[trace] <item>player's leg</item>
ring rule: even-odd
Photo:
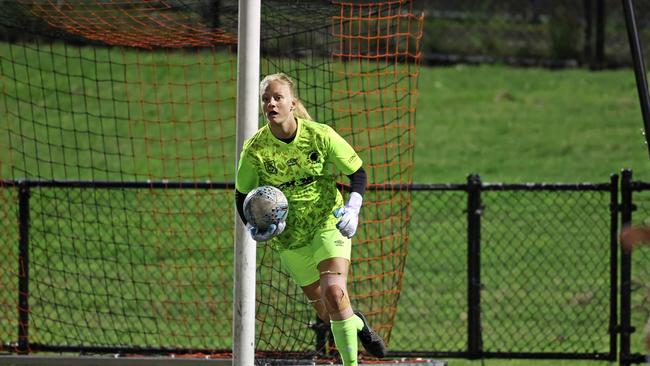
[[[313,250],[308,246],[303,247],[291,250],[282,250],[278,252],[283,266],[287,271],[296,284],[300,286],[307,298],[307,300],[315,309],[319,318],[329,325],[329,315],[324,305],[321,300],[320,275],[317,267],[317,263],[314,259],[313,254]]]
[[[341,235],[333,225],[318,232],[314,239],[312,246],[316,248],[314,255],[315,259],[319,264],[318,269],[320,273],[320,285],[323,301],[330,317],[331,327],[337,347],[344,362],[348,359],[348,364],[356,364],[358,346],[357,335],[368,352],[377,357],[382,357],[385,353],[385,346],[383,341],[367,324],[363,315],[359,316],[353,311],[348,294],[347,283],[351,252],[351,240]]]
[[[349,261],[345,258],[329,258],[319,263],[318,268],[321,274],[320,284],[323,302],[330,318],[331,329],[337,349],[345,366],[352,365],[357,365],[358,347],[357,333],[363,327],[363,323],[354,313],[350,303],[346,285],[349,266]]]
[[[301,287],[307,298],[309,303],[313,306],[316,311],[319,318],[325,323],[329,325],[330,320],[328,312],[322,300],[321,290],[320,285],[320,280],[316,280],[315,282],[309,285]]]
[[[303,286],[302,289],[306,296],[311,306],[317,311],[317,321],[310,326],[316,332],[315,347],[317,352],[323,355],[330,355],[331,351],[329,347],[334,345],[333,335],[331,333],[331,328],[329,314],[321,298],[320,284],[318,280],[307,286]]]
[[[358,344],[357,335],[358,331],[363,325],[353,312],[347,291],[347,280],[350,262],[351,250],[351,240],[342,236],[334,225],[329,225],[315,235],[312,245],[315,249],[314,257],[318,264],[322,301],[330,317],[331,330],[338,351],[345,366],[358,364]]]
[[[377,333],[373,331],[364,315],[358,311],[354,311],[350,303],[347,287],[347,281],[349,262],[346,258],[332,258],[323,261],[318,265],[321,272],[321,287],[323,294],[323,301],[330,316],[333,334],[338,348],[345,363],[346,356],[350,359],[350,364],[355,364],[356,356],[358,352],[357,336],[369,353],[376,357],[385,357],[386,347],[384,341]]]
[[[317,265],[320,273],[320,281],[321,295],[323,302],[331,320],[341,320],[349,318],[353,315],[353,311],[349,299],[347,291],[347,279],[349,268],[349,259],[337,257],[323,260]]]

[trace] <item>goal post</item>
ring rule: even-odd
[[[239,37],[237,63],[237,140],[235,162],[236,168],[245,139],[250,137],[258,128],[259,88],[261,0],[239,1],[238,31]],[[256,244],[247,232],[235,209],[235,264],[233,306],[233,366],[249,366],[255,364],[255,293]]]

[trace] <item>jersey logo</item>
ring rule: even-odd
[[[298,164],[298,159],[296,158],[291,158],[287,160],[287,166],[292,166]]]
[[[278,186],[281,190],[292,187],[299,186],[304,186],[316,181],[316,177],[312,176],[308,176],[300,179],[287,182],[283,183]]]
[[[275,174],[277,173],[277,169],[275,165],[275,162],[271,160],[265,160],[264,163],[265,170],[270,174]]]
[[[313,163],[317,163],[319,159],[319,155],[317,151],[311,151],[308,156],[310,161]]]

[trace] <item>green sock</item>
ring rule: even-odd
[[[337,349],[341,356],[344,366],[357,366],[358,364],[357,358],[358,352],[358,347],[357,332],[363,328],[363,322],[356,314],[351,317],[343,320],[330,320],[331,328]]]

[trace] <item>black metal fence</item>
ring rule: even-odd
[[[632,172],[624,171],[621,177],[612,174],[608,182],[576,184],[507,184],[482,182],[479,176],[472,174],[464,184],[414,184],[409,186],[412,198],[409,251],[396,321],[390,337],[390,357],[528,358],[585,359],[619,361],[621,365],[643,362],[643,326],[648,316],[650,297],[650,273],[646,265],[649,253],[641,248],[632,255],[621,253],[617,239],[620,225],[632,222],[632,213],[639,210],[638,218],[650,217],[650,183],[632,181]],[[18,293],[7,294],[14,286],[0,286],[0,297],[7,306],[13,297],[19,304],[0,311],[13,324],[19,324],[14,342],[5,345],[4,349],[29,350],[56,350],[56,345],[29,343],[29,286],[31,279],[24,270],[30,261],[29,224],[29,187],[48,188],[48,183],[23,181],[18,184],[2,184],[3,191],[15,190],[20,227],[16,228],[19,264]],[[202,186],[167,183],[161,184],[147,183],[147,188],[232,189],[230,184]],[[52,188],[65,189],[66,183],[54,182]],[[118,188],[116,183],[93,188],[102,189]],[[81,182],[72,182],[69,188],[79,187]],[[84,352],[83,345],[74,349]]]
[[[411,235],[403,289],[390,347],[400,355],[481,358],[550,358],[616,360],[617,350],[617,286],[618,176],[613,176],[609,182],[597,184],[499,184],[481,182],[479,176],[470,176],[465,185],[415,185],[411,187],[413,204],[410,231]],[[416,353],[400,352],[408,347],[415,347]]]
[[[650,259],[650,254],[647,250],[639,249],[632,254],[622,253],[620,260],[621,267],[620,294],[620,304],[621,308],[620,321],[618,329],[620,333],[620,359],[622,365],[633,363],[641,363],[645,362],[644,356],[636,351],[643,350],[644,340],[644,329],[650,317],[650,269],[647,264]],[[622,175],[621,190],[621,221],[623,225],[647,223],[650,216],[650,183],[633,181],[631,171],[624,171]]]

